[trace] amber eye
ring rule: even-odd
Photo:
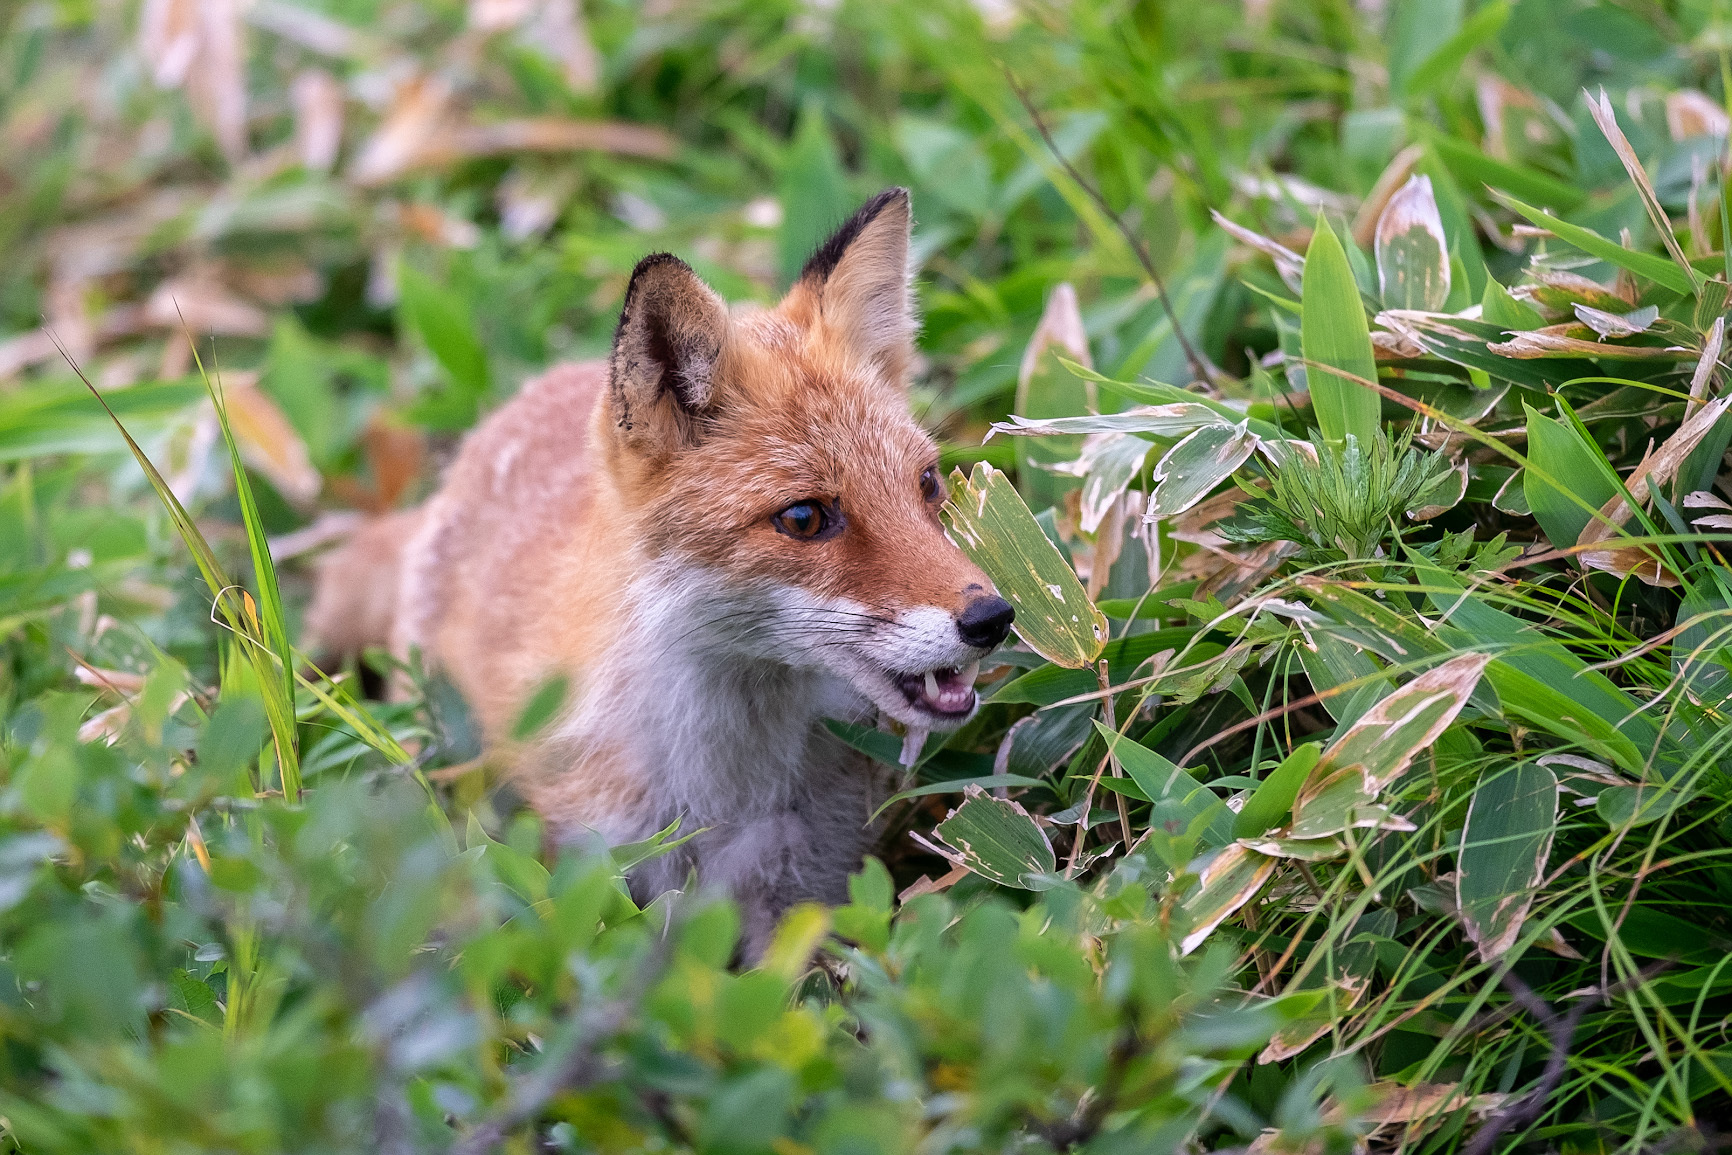
[[[920,478],[921,493],[926,501],[931,502],[938,500],[942,495],[943,489],[936,467],[928,467],[922,474]]]
[[[778,530],[793,537],[808,540],[818,538],[830,525],[830,517],[822,505],[812,501],[794,503],[774,516],[773,521]]]

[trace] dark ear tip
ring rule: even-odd
[[[640,279],[665,266],[673,266],[679,271],[694,275],[693,270],[681,259],[668,252],[656,252],[648,255],[639,260],[633,269],[628,282],[625,298],[628,302]]]
[[[879,192],[833,233],[811,256],[802,269],[799,280],[825,281],[840,262],[848,247],[866,228],[890,206],[899,204],[907,214],[911,201],[911,193],[906,187],[893,186]]]

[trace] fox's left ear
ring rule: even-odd
[[[910,195],[906,188],[890,188],[874,197],[817,249],[805,265],[796,285],[812,293],[821,322],[859,356],[877,362],[892,381],[903,383],[911,360],[917,321],[911,292],[910,237],[912,222]]]

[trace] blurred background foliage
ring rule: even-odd
[[[1732,1104],[1732,788],[1727,782],[1725,497],[1726,109],[1732,28],[1721,0],[874,0],[469,0],[11,0],[0,11],[0,1143],[18,1151],[699,1151],[1693,1149],[1722,1144]],[[679,252],[730,299],[772,301],[828,229],[886,184],[913,188],[924,328],[914,406],[982,497],[980,525],[955,520],[995,577],[1002,544],[1017,540],[1098,605],[1099,637],[1028,604],[977,722],[925,747],[849,907],[796,910],[760,967],[731,970],[735,915],[701,895],[633,905],[621,872],[664,844],[548,852],[535,819],[492,790],[460,705],[435,682],[410,701],[358,705],[348,677],[289,676],[311,559],[365,517],[419,501],[465,429],[546,364],[605,353],[627,273],[645,251]],[[63,348],[161,473],[155,487],[61,353]],[[860,747],[896,764],[901,737],[847,730]]]

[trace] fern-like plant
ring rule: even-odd
[[[1442,455],[1413,445],[1410,434],[1392,439],[1379,429],[1368,443],[1349,433],[1339,447],[1314,434],[1310,442],[1292,442],[1282,465],[1264,471],[1266,487],[1239,481],[1252,498],[1241,506],[1237,516],[1219,525],[1219,532],[1230,541],[1241,543],[1289,541],[1300,545],[1302,560],[1310,562],[1371,560],[1382,555],[1382,545],[1396,533],[1401,515],[1426,503],[1425,498],[1447,482],[1452,468]]]

